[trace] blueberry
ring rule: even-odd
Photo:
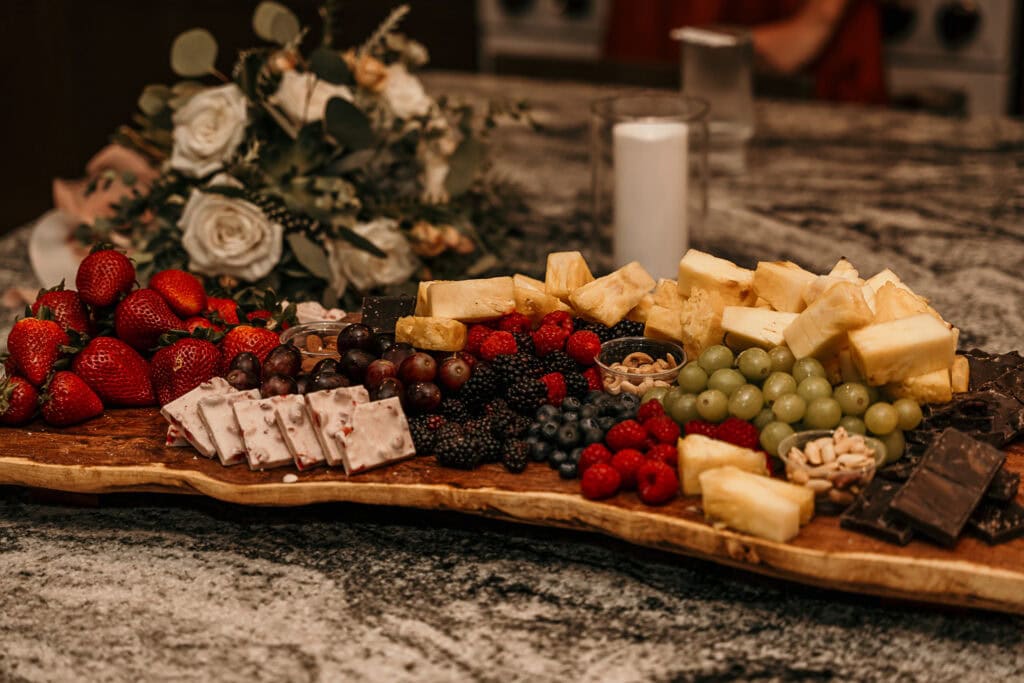
[[[571,461],[562,463],[558,468],[559,477],[563,479],[573,479],[577,478],[577,465]]]
[[[580,442],[580,432],[577,426],[572,424],[565,424],[558,430],[556,439],[559,446],[568,449],[574,447]]]
[[[593,405],[585,405],[580,408],[579,413],[581,419],[591,418],[594,417],[598,417],[600,412],[598,407]]]
[[[542,423],[538,422],[533,422],[530,426],[527,431],[527,437],[535,437],[539,438],[542,433]]]
[[[570,411],[568,412],[564,412],[562,416],[562,422],[564,425],[577,423],[579,419],[579,414],[576,412]]]
[[[554,439],[559,430],[560,426],[559,422],[555,421],[550,421],[542,423],[541,432],[542,437],[550,441],[550,440]]]
[[[552,469],[556,469],[568,461],[568,454],[562,450],[555,450],[549,455],[548,460],[549,465]]]
[[[562,405],[563,411],[571,411],[578,412],[581,407],[581,403],[579,399],[571,396],[564,399]]]
[[[586,402],[592,404],[596,402],[600,399],[602,399],[607,395],[602,391],[598,390],[594,390],[589,392],[586,398]]]
[[[583,447],[578,447],[569,452],[569,461],[574,463],[578,463],[580,458],[583,451]]]
[[[619,421],[613,416],[604,416],[597,419],[597,421],[599,426],[602,430],[607,431]]]
[[[584,445],[588,445],[601,442],[604,438],[604,431],[600,429],[588,429],[583,431],[583,441]]]
[[[621,393],[618,398],[619,404],[624,407],[628,407],[634,409],[634,410],[638,408],[641,400],[636,395],[628,393]]]
[[[599,424],[597,419],[593,417],[582,418],[579,422],[579,428],[584,431],[594,429],[600,429]]]
[[[559,409],[554,406],[547,404],[545,404],[538,409],[535,417],[538,422],[546,422],[556,417],[559,413]]]
[[[541,441],[539,441],[531,445],[531,459],[536,462],[542,462],[547,461],[553,450],[553,447],[548,443]]]

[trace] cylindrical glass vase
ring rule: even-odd
[[[602,241],[611,238],[614,266],[618,267],[637,260],[656,278],[676,278],[679,260],[688,247],[690,234],[702,226],[707,210],[707,192],[708,104],[702,100],[677,94],[652,93],[609,98],[596,101],[592,106],[591,145],[593,212],[595,226]]]

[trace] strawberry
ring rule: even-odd
[[[210,314],[215,312],[222,322],[231,325],[239,324],[238,305],[233,299],[225,298],[207,297],[206,312]]]
[[[675,471],[668,465],[657,460],[648,460],[637,470],[637,490],[640,498],[646,505],[658,505],[666,503],[676,496],[679,490],[679,482]]]
[[[642,453],[634,449],[624,449],[615,454],[609,464],[619,472],[621,479],[621,488],[625,490],[631,490],[636,488],[637,482],[637,473],[639,469],[647,460]]]
[[[220,350],[211,342],[194,338],[183,338],[160,350],[153,356],[150,365],[152,383],[160,405],[165,405],[188,392],[217,375],[220,369],[222,359]]]
[[[145,351],[156,346],[161,335],[172,330],[180,330],[184,328],[184,322],[174,314],[159,293],[151,289],[141,289],[130,294],[116,306],[114,318],[117,336],[137,350]]]
[[[684,430],[687,435],[692,434],[699,434],[711,438],[717,438],[717,425],[703,420],[691,420],[684,425]]]
[[[42,418],[49,424],[57,426],[67,426],[76,424],[100,415],[103,411],[102,401],[82,379],[71,371],[59,371],[53,376],[42,397]]]
[[[241,352],[251,352],[255,354],[261,363],[272,349],[281,344],[279,337],[276,333],[264,328],[245,325],[241,325],[230,330],[224,337],[221,343],[220,348],[223,359],[221,371],[226,372],[231,361]]]
[[[195,276],[185,271],[176,269],[159,271],[150,278],[149,288],[156,290],[166,301],[172,310],[181,317],[195,316],[205,312],[207,304],[207,297],[202,282]]]
[[[746,421],[736,417],[730,417],[716,426],[714,438],[739,446],[750,449],[759,449],[759,432],[756,426]]]
[[[578,472],[581,476],[590,467],[599,463],[608,463],[612,460],[613,455],[607,447],[600,443],[594,443],[584,447],[577,465]]]
[[[648,435],[646,430],[640,423],[630,419],[614,425],[607,432],[605,442],[611,451],[615,452],[630,448],[640,450],[645,449]]]
[[[61,354],[61,347],[69,343],[69,337],[59,324],[51,320],[43,320],[36,318],[24,318],[15,324],[8,337],[8,348],[12,360],[24,378],[37,387],[42,385],[50,373]]]
[[[25,379],[17,376],[10,376],[0,386],[0,424],[14,426],[26,423],[34,416],[38,407],[38,394],[35,387]]]
[[[677,423],[670,417],[664,415],[648,419],[643,425],[649,434],[656,442],[664,444],[675,444],[680,436],[680,429]]]
[[[654,400],[650,400],[640,406],[637,412],[636,419],[643,424],[649,419],[665,415],[664,407],[660,401]]]
[[[542,324],[532,335],[536,351],[536,355],[543,357],[555,351],[562,350],[569,335],[569,333],[562,328],[551,324]]]
[[[590,367],[581,374],[587,381],[589,391],[601,391],[603,388],[601,376],[599,370],[595,367]]]
[[[580,330],[572,333],[568,338],[566,344],[566,351],[568,355],[582,365],[590,366],[594,364],[601,349],[601,341],[597,334],[588,330]]]
[[[223,331],[223,326],[217,325],[203,317],[193,316],[183,321],[184,329],[192,335],[196,330],[201,328],[216,331]]]
[[[484,360],[491,361],[501,355],[508,355],[515,354],[518,350],[518,346],[512,333],[504,331],[495,331],[487,337],[480,347],[480,355]]]
[[[72,369],[102,400],[105,406],[148,406],[156,404],[156,400],[150,378],[149,365],[139,353],[122,341],[112,337],[96,337],[74,359]]]
[[[273,320],[274,314],[268,310],[258,310],[250,312],[246,316],[246,320],[249,322],[261,321],[263,327],[271,327],[271,325],[266,324]]]
[[[617,470],[608,463],[596,463],[588,468],[581,476],[581,494],[588,499],[595,500],[607,498],[617,493],[621,485],[621,476]]]
[[[560,407],[567,394],[565,378],[561,373],[555,372],[543,375],[540,379],[545,385],[547,389],[547,395],[546,402],[552,406]]]
[[[99,249],[89,254],[80,264],[76,277],[76,287],[83,302],[95,306],[110,306],[116,302],[119,295],[127,293],[131,290],[135,282],[136,275],[134,267],[128,257],[121,253],[112,249]]]
[[[542,318],[541,325],[553,325],[564,330],[567,336],[574,331],[574,324],[572,315],[565,311],[554,311],[547,314]]]
[[[467,340],[465,347],[466,351],[472,354],[479,354],[483,343],[495,330],[485,325],[479,324],[471,326],[468,331]]]
[[[524,315],[517,312],[513,312],[502,317],[498,324],[498,329],[504,331],[514,333],[514,332],[527,333],[531,332],[531,321]]]
[[[59,324],[66,331],[72,329],[85,334],[89,327],[87,314],[78,293],[73,290],[65,290],[63,283],[51,289],[41,290],[36,301],[32,304],[31,309],[33,316],[38,316],[41,306],[49,309],[53,320]]]
[[[662,444],[656,444],[647,451],[646,456],[648,459],[660,461],[675,469],[678,467],[678,450],[676,445]]]

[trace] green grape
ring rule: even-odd
[[[795,393],[787,393],[777,398],[774,402],[771,407],[772,412],[776,420],[790,424],[800,421],[804,417],[807,405],[806,401],[799,395]]]
[[[711,422],[720,422],[726,418],[728,414],[728,398],[725,393],[717,389],[709,389],[697,395],[696,402],[696,410],[701,419]]]
[[[899,419],[899,415],[897,411],[891,404],[884,402],[879,402],[871,405],[864,414],[864,420],[868,429],[872,434],[880,436],[889,434],[898,427]]]
[[[778,456],[779,445],[784,439],[794,433],[793,427],[783,422],[774,421],[767,424],[761,431],[759,440],[762,447],[770,454],[774,456]]]
[[[769,351],[769,355],[771,362],[771,371],[776,372],[791,373],[795,362],[795,358],[793,354],[787,346],[782,345],[773,348]]]
[[[764,400],[761,390],[756,386],[752,384],[744,384],[734,391],[730,397],[728,406],[730,414],[744,420],[750,420],[757,416],[764,406]]]
[[[783,372],[773,372],[765,381],[762,387],[762,391],[766,402],[770,405],[782,395],[790,393],[795,393],[797,389],[797,384],[794,378],[790,375]]]
[[[765,425],[775,420],[775,417],[771,409],[766,407],[762,409],[754,419],[753,424],[757,427],[759,431],[763,429]]]
[[[713,345],[704,350],[700,355],[697,362],[709,375],[718,369],[731,368],[734,360],[733,352],[725,346],[721,345]]]
[[[708,381],[708,389],[717,389],[730,396],[741,386],[745,384],[746,380],[742,374],[738,371],[730,368],[723,368],[714,371]]]
[[[839,425],[842,416],[842,411],[838,402],[834,398],[828,397],[818,397],[808,403],[805,416],[805,422],[814,429],[832,429]]]
[[[916,428],[920,423],[923,417],[920,406],[917,402],[911,399],[903,398],[893,402],[893,407],[896,409],[899,416],[899,422],[898,426],[900,430],[910,430]]]
[[[665,395],[669,392],[669,387],[654,387],[645,392],[641,399],[641,405],[652,400],[656,400],[663,403]]]
[[[809,357],[800,359],[795,361],[792,370],[792,375],[798,384],[806,378],[814,376],[823,378],[827,377],[825,370],[821,363],[813,358]]]
[[[760,382],[767,378],[771,371],[771,359],[768,353],[762,349],[754,347],[746,350],[740,353],[737,359],[737,366],[740,372],[751,382]]]
[[[698,393],[707,388],[708,374],[697,361],[692,361],[684,366],[680,371],[677,377],[677,384],[688,393]]]
[[[890,464],[895,462],[900,459],[904,451],[905,445],[905,440],[903,431],[896,429],[886,435],[878,438],[885,446],[885,464]]]
[[[810,376],[798,382],[797,393],[801,395],[806,401],[810,402],[817,398],[830,398],[832,395],[832,387],[828,380],[820,376]]]
[[[665,397],[664,406],[667,414],[678,423],[682,425],[692,420],[701,419],[696,408],[696,395],[692,393],[688,393],[680,391],[677,395],[671,392]]]
[[[873,386],[868,385],[866,386],[869,396],[869,405],[875,403],[879,402],[881,399],[880,393],[878,388]]]
[[[844,383],[835,388],[833,395],[840,405],[844,414],[848,416],[862,416],[870,404],[870,397],[868,389],[865,385],[858,383]]]
[[[839,426],[845,428],[848,433],[855,434],[859,434],[864,435],[868,432],[866,426],[861,418],[854,416],[846,415],[840,421]]]

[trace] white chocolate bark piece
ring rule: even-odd
[[[345,445],[336,435],[342,434],[351,424],[352,415],[358,405],[370,402],[368,393],[364,386],[354,386],[310,393],[306,395],[306,402],[313,425],[329,466],[343,466]]]
[[[190,445],[188,441],[183,436],[180,429],[173,424],[169,424],[167,430],[165,441],[165,447],[189,447]]]
[[[352,416],[351,430],[346,433],[342,431],[345,446],[343,457],[346,474],[350,475],[411,457],[416,454],[408,423],[399,399],[396,397],[357,405]]]
[[[246,455],[250,469],[255,470],[271,469],[292,464],[293,459],[285,443],[276,418],[276,405],[289,398],[286,396],[276,396],[271,398],[236,402],[232,407],[241,430],[246,449]]]
[[[306,407],[306,403],[302,395],[295,394],[284,397],[276,406],[277,421],[285,442],[297,468],[302,472],[322,464],[327,460]]]
[[[200,417],[209,432],[222,465],[231,466],[246,462],[246,450],[239,425],[232,407],[236,402],[259,399],[260,393],[258,389],[247,390],[208,397],[201,400],[198,407]]]
[[[198,405],[201,400],[208,397],[220,394],[232,393],[236,390],[223,378],[215,377],[164,406],[161,410],[161,414],[175,427],[179,429],[181,433],[198,452],[206,457],[213,457],[216,451],[209,433],[198,414]]]

